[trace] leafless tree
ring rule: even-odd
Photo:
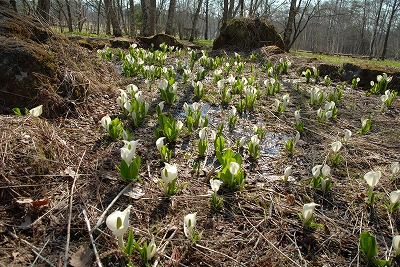
[[[193,42],[196,28],[197,23],[200,12],[201,7],[202,3],[202,0],[198,0],[198,3],[197,8],[194,15],[193,16],[192,21],[192,25],[191,32],[189,40],[191,42]]]
[[[37,11],[38,15],[42,18],[44,22],[48,23],[49,22],[50,4],[50,0],[38,0]]]
[[[371,39],[369,49],[369,57],[371,60],[374,54],[374,49],[377,33],[377,31],[381,14],[382,7],[383,3],[384,0],[380,0],[379,2],[379,6],[376,14],[376,18]]]
[[[384,43],[383,45],[383,49],[381,57],[382,60],[384,60],[386,56],[388,43],[390,33],[393,20],[400,6],[398,0],[394,0],[393,4],[392,2],[392,7],[391,11],[387,28],[385,35]]]
[[[17,11],[16,0],[10,0],[10,4],[11,4],[15,12],[19,12]]]
[[[168,14],[165,31],[166,34],[174,35],[175,32],[174,31],[173,25],[175,13],[176,5],[176,0],[170,0],[169,5]]]
[[[130,30],[129,32],[130,36],[134,36],[136,35],[135,18],[134,0],[129,0],[130,9],[129,10],[129,20]]]
[[[122,36],[122,33],[119,22],[116,16],[116,12],[115,12],[113,4],[113,0],[104,0],[106,12],[107,15],[110,19],[113,30],[113,34],[115,37],[119,37]]]

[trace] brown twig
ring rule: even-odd
[[[114,204],[123,193],[129,189],[132,185],[132,183],[129,183],[125,188],[120,191],[120,192],[113,200],[104,211],[100,217],[99,218],[96,224],[92,229],[90,232],[92,234],[102,223],[106,214],[108,211]]]
[[[83,159],[86,152],[86,149],[83,153],[76,172],[72,175],[74,179],[71,188],[70,202],[69,209],[69,215],[67,229],[67,236],[64,260],[64,267],[67,267],[68,263],[69,244],[70,240],[71,221],[72,217],[72,211],[73,199],[74,191],[76,180],[78,177],[79,169],[81,165]]]
[[[93,236],[91,233],[90,221],[89,220],[85,209],[83,207],[82,209],[83,214],[87,225],[90,238],[93,248],[94,253],[96,258],[97,264],[100,267],[102,267],[102,263],[101,263],[99,255],[94,241]]]
[[[40,251],[37,253],[33,250],[33,251],[37,256],[31,265],[31,267],[33,267],[38,259],[39,258],[43,258],[40,254],[42,253],[44,249],[47,245],[50,239],[48,239]]]
[[[247,217],[244,213],[240,204],[239,202],[238,205],[240,209],[241,210],[243,215],[246,220],[252,227],[254,229],[266,240],[268,244],[274,248],[277,252],[286,258],[295,265],[301,267],[298,263],[293,260],[288,256],[280,250],[270,241],[250,222]]]

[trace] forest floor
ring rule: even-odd
[[[259,51],[257,58],[250,60],[250,54],[240,54],[245,68],[238,74],[233,66],[229,73],[236,77],[254,77],[254,83],[261,92],[253,109],[240,115],[233,129],[228,130],[228,115],[231,107],[240,101],[241,95],[234,95],[228,106],[222,106],[220,94],[210,69],[202,81],[206,91],[201,100],[195,98],[191,84],[194,74],[185,85],[179,72],[175,79],[178,85],[177,100],[171,105],[166,105],[162,112],[171,114],[186,125],[183,103],[200,102],[202,116],[208,116],[207,138],[222,123],[226,124],[222,134],[228,147],[241,154],[243,161],[241,167],[245,174],[245,184],[242,190],[233,191],[223,185],[217,193],[223,198],[223,208],[212,209],[210,179],[214,177],[221,169],[211,140],[204,156],[200,157],[197,149],[199,127],[189,133],[185,125],[175,144],[169,145],[173,152],[171,163],[178,167],[177,184],[189,183],[173,197],[166,196],[158,180],[164,165],[155,144],[157,123],[156,107],[161,100],[157,85],[160,79],[153,81],[140,76],[125,78],[121,72],[121,63],[117,60],[101,63],[116,66],[116,73],[103,72],[102,64],[82,71],[86,76],[93,72],[109,77],[110,84],[100,87],[93,86],[86,102],[78,105],[76,110],[67,116],[51,119],[40,117],[8,115],[0,115],[1,138],[0,143],[0,266],[101,266],[123,266],[130,262],[135,266],[141,266],[140,253],[134,252],[130,257],[120,250],[117,240],[105,224],[105,216],[116,210],[123,210],[131,204],[130,222],[135,238],[149,242],[154,235],[158,253],[149,261],[150,266],[366,266],[366,260],[360,249],[360,232],[368,231],[376,237],[379,253],[375,258],[391,260],[393,254],[392,237],[399,234],[400,225],[399,210],[389,213],[385,205],[389,200],[389,193],[398,189],[400,174],[391,179],[390,163],[400,162],[400,105],[397,99],[392,107],[381,109],[380,95],[366,96],[365,91],[335,80],[327,87],[322,76],[316,84],[313,77],[308,85],[301,72],[318,66],[317,60],[285,54],[269,55]],[[115,166],[120,164],[122,141],[112,140],[99,122],[106,114],[120,118],[125,128],[131,131],[133,140],[139,140],[136,152],[141,157],[140,182],[128,183],[122,180]],[[116,103],[119,91],[131,83],[137,85],[149,107],[147,117],[135,128]],[[326,100],[317,105],[311,105],[309,101],[311,88],[318,88],[327,94],[337,86],[343,90],[343,98],[335,103],[338,110],[337,118],[322,123],[317,121],[317,109],[325,106]],[[280,57],[291,62],[288,74],[280,74],[281,91],[273,95],[266,95],[264,81],[270,77],[262,68],[268,61],[277,67]],[[328,164],[331,170],[328,178],[332,183],[332,188],[324,194],[319,187],[312,187],[312,168],[319,164]],[[382,177],[373,190],[378,194],[373,207],[367,203],[367,184],[363,177],[370,170],[381,171]],[[195,229],[202,237],[195,243],[186,237],[183,228],[184,215],[196,213],[197,222]],[[316,202],[314,222],[324,226],[304,227],[298,215],[305,203]],[[247,145],[253,135],[253,126],[259,127],[265,134],[260,143],[260,156],[257,160],[250,156]],[[296,136],[294,112],[299,108],[304,128],[291,156],[285,149],[286,142]],[[338,164],[332,163],[331,143],[343,139],[345,128],[353,132],[347,144],[343,143]],[[167,52],[165,67],[177,66],[178,59],[188,66],[191,53],[185,49],[183,53]],[[281,100],[284,94],[291,96],[286,111],[278,113],[274,104],[276,98]],[[365,134],[360,134],[361,118],[371,118],[371,129]],[[236,57],[233,51],[218,51],[224,64]],[[246,138],[244,149],[237,149],[234,144],[242,137]],[[290,165],[293,171],[286,182],[282,180],[285,170]],[[192,73],[199,69],[201,63],[197,60]],[[193,167],[195,162],[200,165],[198,173]]]

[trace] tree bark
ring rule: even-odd
[[[17,12],[19,11],[17,11],[16,0],[10,0],[10,4],[12,5],[14,11]]]
[[[227,20],[229,20],[233,18],[234,4],[235,0],[230,0],[229,5],[229,7],[227,15]]]
[[[121,21],[123,30],[126,33],[124,34],[128,34],[127,25],[126,25],[123,11],[123,7],[122,2],[121,2],[118,0],[116,0],[117,5],[116,9],[118,14],[120,15],[116,17],[120,18],[117,20],[120,21]]]
[[[40,17],[44,20],[44,22],[48,23],[49,21],[50,4],[50,0],[38,0],[37,12]]]
[[[130,5],[129,16],[130,32],[129,30],[130,36],[135,36],[136,34],[135,22],[134,5],[134,0],[129,0]]]
[[[227,4],[229,4],[228,0],[223,0],[223,11],[222,24],[226,23],[228,19],[228,9],[229,5]]]
[[[102,2],[103,1],[99,0],[97,8],[97,27],[96,32],[98,36],[100,32],[100,23],[101,7]]]
[[[244,16],[244,0],[239,0],[240,12],[240,17],[243,18]]]
[[[393,19],[399,7],[398,2],[398,0],[394,0],[390,16],[384,41],[383,49],[381,57],[382,60],[384,60],[386,56],[387,50],[388,41],[390,32]]]
[[[155,31],[155,27],[156,13],[156,0],[150,0],[149,17],[149,36],[154,35]]]
[[[194,38],[195,32],[196,27],[199,15],[202,3],[202,0],[197,0],[199,1],[198,4],[196,11],[194,15],[192,27],[190,36],[189,41],[192,42],[193,42]]]
[[[208,26],[209,22],[208,20],[209,18],[209,0],[206,0],[206,1],[205,5],[206,3],[205,18],[205,26],[204,39],[207,40],[208,40],[208,30],[209,24]]]
[[[175,13],[176,5],[176,0],[170,0],[169,4],[168,15],[166,25],[165,33],[170,35],[174,35],[175,32],[174,31],[173,25]]]
[[[372,58],[374,54],[374,48],[377,32],[377,30],[379,23],[381,12],[382,7],[383,3],[384,0],[380,0],[379,5],[379,7],[377,13],[377,18],[376,18],[373,30],[373,33],[371,39],[369,50],[369,59],[373,59]]]
[[[68,16],[67,19],[68,28],[70,33],[73,32],[72,17],[71,13],[71,9],[69,0],[64,0],[66,1],[67,15]]]
[[[293,29],[294,20],[296,15],[296,0],[291,0],[290,8],[289,13],[288,19],[284,30],[284,34],[283,38],[285,45],[285,51],[288,52],[289,52],[290,48],[289,45],[291,41],[291,37]]]
[[[146,0],[141,0],[141,4],[142,18],[142,22],[141,35],[144,36],[149,36],[149,27],[148,22],[149,24],[148,17],[148,13]]]
[[[361,35],[360,38],[359,44],[357,50],[359,55],[360,54],[364,54],[364,44],[365,30],[367,17],[366,12],[367,4],[367,0],[364,0],[364,4],[362,22],[361,30],[360,35]]]
[[[119,22],[117,18],[112,4],[112,0],[104,0],[107,14],[110,18],[111,23],[113,30],[113,36],[116,37],[120,37],[122,36],[122,32],[120,27]]]

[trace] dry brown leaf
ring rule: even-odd
[[[80,267],[91,266],[93,261],[92,260],[92,256],[93,254],[91,249],[87,246],[83,247],[84,246],[80,246],[80,247],[77,252],[76,252],[71,256],[70,261],[70,265],[74,267]]]

